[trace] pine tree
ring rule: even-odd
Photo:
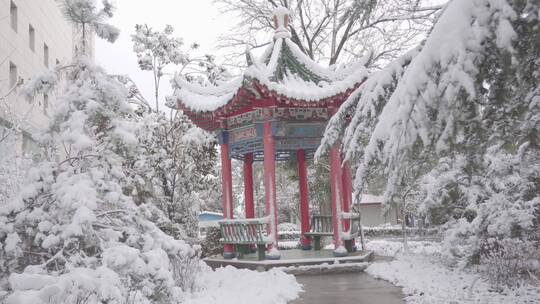
[[[166,220],[160,222],[160,227],[172,235],[184,239],[197,237],[198,233],[197,217],[201,206],[205,205],[205,200],[213,194],[205,190],[212,187],[220,180],[214,178],[215,161],[216,157],[215,139],[212,135],[197,127],[183,114],[178,113],[172,121],[161,113],[143,112],[140,118],[141,127],[138,131],[138,137],[140,141],[139,152],[132,166],[133,184],[138,204],[146,203],[154,205],[165,215]]]
[[[160,102],[159,91],[162,78],[167,76],[164,70],[172,64],[180,69],[175,77],[184,77],[189,81],[212,80],[216,71],[211,67],[216,67],[211,56],[193,57],[190,53],[200,47],[195,43],[190,46],[189,51],[183,49],[184,43],[181,38],[173,36],[174,28],[168,24],[162,32],[154,30],[147,25],[136,25],[136,30],[132,36],[133,48],[137,55],[139,68],[144,71],[151,71],[154,79],[155,110],[153,109],[142,95],[138,94],[138,98],[143,104],[139,110],[142,126],[138,136],[141,140],[141,148],[138,159],[134,163],[135,184],[142,186],[137,193],[140,201],[151,202],[166,215],[166,221],[161,223],[160,227],[172,235],[194,241],[198,235],[197,218],[200,208],[217,200],[215,191],[219,182],[215,168],[216,153],[214,136],[197,127],[181,111],[177,111],[172,98],[166,97],[172,113],[168,119],[158,108]],[[176,86],[174,80],[171,85]]]
[[[376,124],[363,144],[345,140],[345,148],[359,156],[356,186],[360,187],[369,181],[373,171],[381,172],[387,179],[386,200],[400,195],[406,187],[416,184],[415,202],[420,211],[431,215],[431,221],[444,222],[450,229],[447,234],[448,254],[463,263],[481,263],[495,281],[516,282],[515,277],[534,277],[539,270],[533,261],[540,257],[538,229],[540,204],[539,197],[540,154],[538,150],[539,107],[538,103],[539,69],[539,1],[513,0],[502,1],[482,0],[453,0],[446,6],[437,22],[393,89],[385,97],[384,109],[376,117]],[[353,120],[345,131],[333,132],[330,124],[329,135],[333,138],[338,134],[361,134],[367,131]],[[499,280],[504,272],[515,280]],[[356,106],[356,116],[363,108]],[[343,123],[338,122],[337,127],[343,129]]]

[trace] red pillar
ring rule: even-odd
[[[303,250],[307,250],[311,249],[311,242],[310,238],[305,236],[305,233],[310,231],[309,206],[309,198],[307,176],[307,170],[305,162],[305,152],[302,148],[297,151],[297,159],[299,182],[300,206],[301,234],[301,242]]]
[[[338,144],[336,144],[331,148],[330,155],[330,173],[332,213],[333,235],[333,241],[335,246],[334,255],[337,256],[343,256],[347,255],[347,251],[343,246],[341,235],[342,228],[341,219],[343,189],[341,169],[341,158]]]
[[[277,228],[278,223],[277,212],[278,212],[276,196],[275,160],[275,140],[272,134],[272,128],[271,123],[268,119],[264,121],[263,130],[264,162],[264,175],[265,197],[266,217],[267,215],[269,221],[268,230],[269,235],[273,241],[268,247],[269,251],[267,255],[267,259],[279,259],[280,255],[277,244],[278,242],[277,238],[278,238]]]
[[[222,176],[222,196],[223,214],[225,219],[233,219],[233,208],[232,185],[232,171],[231,158],[229,157],[229,153],[228,144],[224,143],[220,145],[221,149],[221,160],[222,166],[221,170]],[[234,253],[233,246],[230,244],[224,244],[224,252],[223,254],[224,258],[234,258]]]
[[[343,196],[343,207],[343,212],[349,213],[351,209],[352,199],[352,185],[351,170],[349,161],[345,161],[343,165],[342,172]],[[343,223],[343,227],[344,231],[349,231],[350,227],[350,219],[344,219]],[[352,239],[351,242],[352,247],[356,246],[355,245],[354,239]]]
[[[253,166],[252,168],[253,160],[253,153],[247,153],[244,157],[243,172],[244,170],[244,187],[245,209],[245,214],[246,218],[254,218],[255,214],[253,184]]]
[[[342,206],[342,210],[346,213],[350,211],[350,206],[352,199],[351,187],[350,180],[350,175],[348,162],[344,162],[342,169],[342,183],[343,187]],[[350,222],[348,219],[344,219],[343,222],[343,227],[344,231],[348,231],[350,227]]]

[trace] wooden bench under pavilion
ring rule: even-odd
[[[275,33],[274,40],[260,59],[256,59],[247,51],[248,67],[241,76],[219,86],[203,87],[192,84],[178,77],[174,80],[179,88],[174,92],[178,107],[198,126],[205,130],[217,133],[221,152],[222,172],[223,212],[225,219],[221,224],[224,246],[224,258],[236,257],[233,245],[254,244],[267,249],[266,258],[279,259],[278,243],[278,219],[276,197],[275,161],[295,159],[298,164],[301,231],[301,244],[304,249],[311,249],[311,236],[316,236],[317,231],[310,231],[310,220],[306,160],[312,157],[319,145],[327,123],[340,106],[368,75],[364,66],[343,69],[322,67],[304,54],[292,40],[288,29],[289,11],[280,6],[274,12]],[[350,168],[347,162],[343,163],[339,143],[330,150],[330,177],[332,216],[324,220],[333,229],[325,229],[325,235],[332,236],[335,247],[334,256],[347,255],[344,245],[346,241],[354,242],[355,235],[350,233],[351,217],[347,217],[352,199],[352,189]],[[264,169],[265,207],[264,225],[260,221],[248,222],[233,219],[233,204],[231,158],[244,161],[245,217],[249,220],[255,217],[252,168],[253,162],[262,161]]]

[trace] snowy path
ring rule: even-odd
[[[326,304],[330,303],[349,304],[403,304],[401,289],[388,282],[382,280],[378,280],[365,273],[348,273],[346,274],[332,274],[316,276],[298,276],[297,281],[304,285],[304,291],[299,299],[293,302],[293,304],[307,303],[312,304]]]

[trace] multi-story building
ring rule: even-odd
[[[0,127],[12,125],[14,119],[25,121],[22,125],[23,131],[18,137],[16,150],[23,152],[31,152],[38,148],[34,139],[36,134],[47,126],[54,104],[54,93],[38,95],[32,100],[28,100],[20,95],[20,87],[12,91],[18,84],[44,71],[62,63],[70,62],[74,53],[74,37],[78,33],[69,22],[63,16],[56,0],[0,0],[0,97],[8,95],[0,105]]]

